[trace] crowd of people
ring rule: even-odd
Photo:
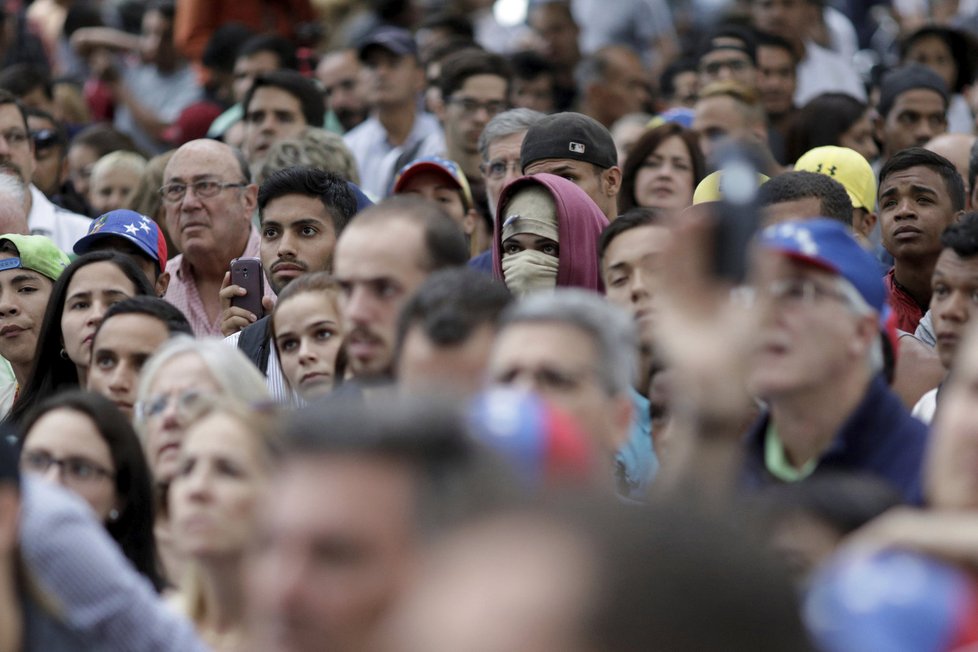
[[[978,16],[971,7],[785,0],[721,4],[691,0],[526,0],[525,18],[507,22],[492,0],[36,0],[8,1],[0,16],[0,652],[95,650],[409,652],[868,651],[953,652],[978,646],[978,328],[968,325],[978,299]]]

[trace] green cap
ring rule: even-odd
[[[8,269],[21,268],[27,269],[37,272],[55,282],[70,262],[68,256],[63,252],[47,236],[35,235],[5,234],[0,237],[0,243],[7,241],[11,242],[18,250],[19,258],[0,259],[0,271]]]

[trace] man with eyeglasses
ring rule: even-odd
[[[444,127],[446,157],[459,163],[468,179],[476,180],[480,178],[480,158],[478,144],[481,133],[491,119],[509,108],[509,96],[511,80],[510,67],[506,59],[496,54],[470,49],[456,53],[444,61],[438,83],[441,94],[434,111]],[[482,188],[475,188],[473,193],[478,197]]]
[[[634,323],[625,313],[592,292],[567,288],[528,297],[505,313],[490,357],[488,374],[490,382],[535,392],[567,412],[590,437],[594,450],[603,454],[609,466],[608,478],[614,478],[620,495],[641,499],[648,484],[650,469],[639,462],[650,463],[652,443],[648,441],[648,455],[640,459],[630,447],[630,430],[633,408],[630,393],[636,365],[637,338]]]
[[[755,88],[757,67],[755,39],[749,31],[737,25],[721,25],[712,31],[704,40],[701,46],[697,68],[699,72],[699,87],[703,88],[713,83],[721,81],[732,81],[749,88]]]
[[[70,251],[74,243],[86,234],[90,219],[65,210],[55,205],[31,182],[36,165],[34,144],[30,136],[26,112],[13,95],[0,89],[0,173],[8,175],[24,187],[24,210],[28,217],[28,225],[32,234],[48,236],[62,251]]]
[[[880,372],[883,362],[879,322],[886,305],[886,292],[875,259],[858,244],[844,224],[832,219],[816,219],[771,225],[760,234],[755,301],[760,321],[747,380],[753,394],[766,402],[766,411],[751,429],[746,441],[742,483],[751,489],[781,482],[797,482],[818,472],[866,472],[892,484],[909,503],[921,500],[920,468],[926,439],[926,426],[912,418],[897,396],[890,390]]]
[[[443,154],[444,142],[438,120],[432,115],[420,110],[418,100],[425,83],[424,70],[420,63],[417,46],[409,31],[384,25],[371,32],[361,43],[358,49],[358,55],[365,68],[368,103],[372,106],[370,117],[345,135],[344,140],[356,159],[363,190],[375,200],[388,196],[395,172],[409,162],[418,158]]]
[[[167,262],[166,270],[170,275],[170,282],[164,297],[186,315],[196,336],[221,335],[222,304],[219,294],[231,261],[239,257],[259,257],[260,237],[250,221],[257,204],[257,186],[251,182],[248,164],[239,152],[220,142],[209,140],[196,140],[183,145],[173,154],[164,171],[164,183],[160,190],[168,232],[182,253]],[[271,296],[271,284],[265,281],[266,295]]]

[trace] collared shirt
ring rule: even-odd
[[[896,317],[896,328],[907,333],[914,333],[924,315],[924,310],[917,302],[895,279],[895,270],[891,269],[884,277],[884,283],[887,290],[890,305]]]
[[[269,351],[266,369],[260,369],[265,376],[267,387],[272,398],[275,402],[285,404],[297,404],[298,400],[288,387],[277,356],[277,351],[274,343],[268,341]],[[225,338],[225,342],[237,348],[241,330]]]
[[[888,482],[901,493],[905,501],[912,504],[922,503],[921,469],[927,438],[927,427],[911,415],[881,376],[876,376],[870,383],[861,402],[846,419],[825,451],[818,456],[813,475],[829,472],[854,472],[868,474]],[[758,489],[780,481],[768,469],[765,463],[766,434],[770,423],[770,413],[764,413],[751,429],[745,442],[745,453],[741,476],[741,486],[747,489]]]
[[[76,241],[87,235],[88,229],[91,224],[90,218],[68,211],[54,204],[33,184],[29,184],[29,190],[31,194],[31,208],[28,218],[28,225],[31,235],[42,235],[51,239],[59,249],[71,254]]]
[[[838,54],[820,46],[810,40],[805,42],[805,56],[799,63],[796,69],[797,81],[794,102],[796,106],[803,106],[809,101],[822,93],[833,92],[846,93],[863,102],[867,100],[865,89],[861,80],[853,65]]]
[[[635,500],[644,501],[648,496],[648,490],[658,470],[659,464],[653,445],[650,406],[648,399],[631,387],[630,394],[633,410],[629,438],[619,449],[615,457],[618,471],[618,493],[623,497]]]
[[[221,336],[221,317],[220,313],[213,320],[208,317],[203,301],[200,297],[191,264],[182,253],[167,262],[166,271],[170,273],[171,279],[164,298],[184,313],[196,337],[213,336]],[[260,235],[252,225],[245,249],[239,257],[260,257]],[[264,285],[266,296],[275,297],[267,278]]]
[[[376,116],[372,116],[346,134],[343,139],[357,161],[359,174],[361,181],[360,187],[373,199],[380,199],[387,196],[395,173],[395,165],[401,155],[418,146],[411,159],[444,154],[444,142],[440,126],[436,118],[431,114],[419,112],[416,117],[410,133],[403,144],[394,147],[389,141],[387,132]]]

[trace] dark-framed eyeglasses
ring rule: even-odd
[[[47,473],[52,466],[58,466],[66,480],[80,483],[91,482],[101,477],[113,479],[116,473],[91,460],[78,456],[70,456],[62,458],[58,458],[44,451],[26,451],[22,456],[21,463],[24,470],[42,474]]]
[[[239,188],[247,186],[248,182],[223,182],[215,180],[199,180],[190,184],[180,183],[170,183],[160,188],[159,192],[164,201],[171,203],[175,203],[182,200],[187,192],[188,188],[192,189],[195,196],[199,198],[210,198],[215,196],[227,188]]]

